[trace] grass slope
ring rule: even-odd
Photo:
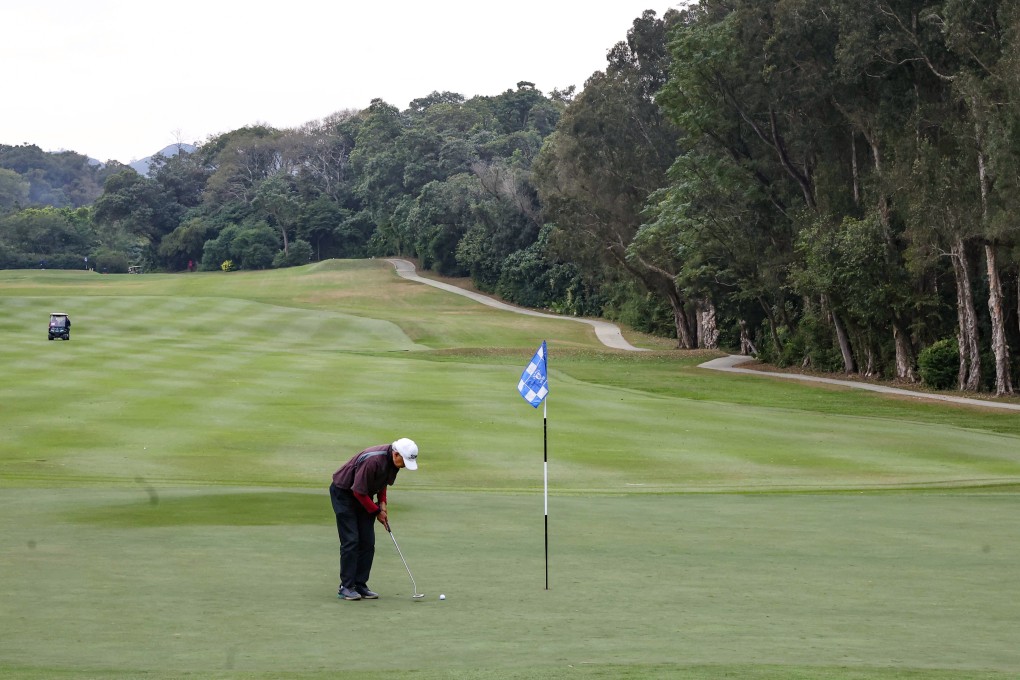
[[[663,677],[720,678],[1006,678],[1020,673],[1018,596],[1020,417],[698,370],[699,356],[659,351],[638,355],[602,350],[586,325],[512,315],[396,278],[386,262],[365,260],[261,273],[118,276],[57,272],[0,272],[0,612],[0,675],[7,677],[355,677],[375,670],[397,678]],[[407,434],[422,447],[422,469],[401,474],[391,495],[393,527],[426,600],[410,602],[410,582],[385,533],[380,531],[373,585],[384,597],[376,602],[336,602],[336,539],[325,491],[331,471],[356,450]],[[551,590],[544,590],[541,415],[516,395],[516,380],[541,338],[550,341],[552,391],[549,406]],[[46,342],[43,328],[48,312],[59,308],[75,320],[71,342]],[[655,340],[631,336],[631,341],[655,348]]]

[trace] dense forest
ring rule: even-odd
[[[433,91],[401,110],[383,100],[290,130],[253,125],[208,139],[193,153],[157,157],[144,178],[125,166],[93,167],[78,153],[44,154],[34,146],[0,146],[0,267],[82,267],[85,256],[98,271],[125,272],[130,263],[159,271],[255,269],[292,266],[323,259],[402,255],[441,275],[471,278],[476,287],[522,305],[619,320],[645,331],[676,337],[679,348],[729,348],[782,365],[927,383],[936,387],[1010,394],[1019,376],[1020,311],[1020,6],[1007,0],[704,0],[682,11],[645,12],[607,55],[607,65],[582,86],[545,93],[528,81],[493,97]]]

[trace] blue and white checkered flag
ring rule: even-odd
[[[547,364],[546,359],[546,344],[544,340],[527,367],[522,374],[518,387],[518,389],[522,397],[534,407],[538,407],[548,394],[548,377],[546,371]]]

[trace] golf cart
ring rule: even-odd
[[[69,340],[71,323],[67,313],[55,312],[50,315],[48,338],[51,341],[57,338],[61,338],[65,340]]]

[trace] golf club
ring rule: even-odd
[[[403,563],[412,583],[413,592],[412,599],[416,600],[424,598],[425,594],[423,593],[419,594],[412,574],[401,552],[398,544],[388,522],[385,526],[391,538],[400,558]]]

